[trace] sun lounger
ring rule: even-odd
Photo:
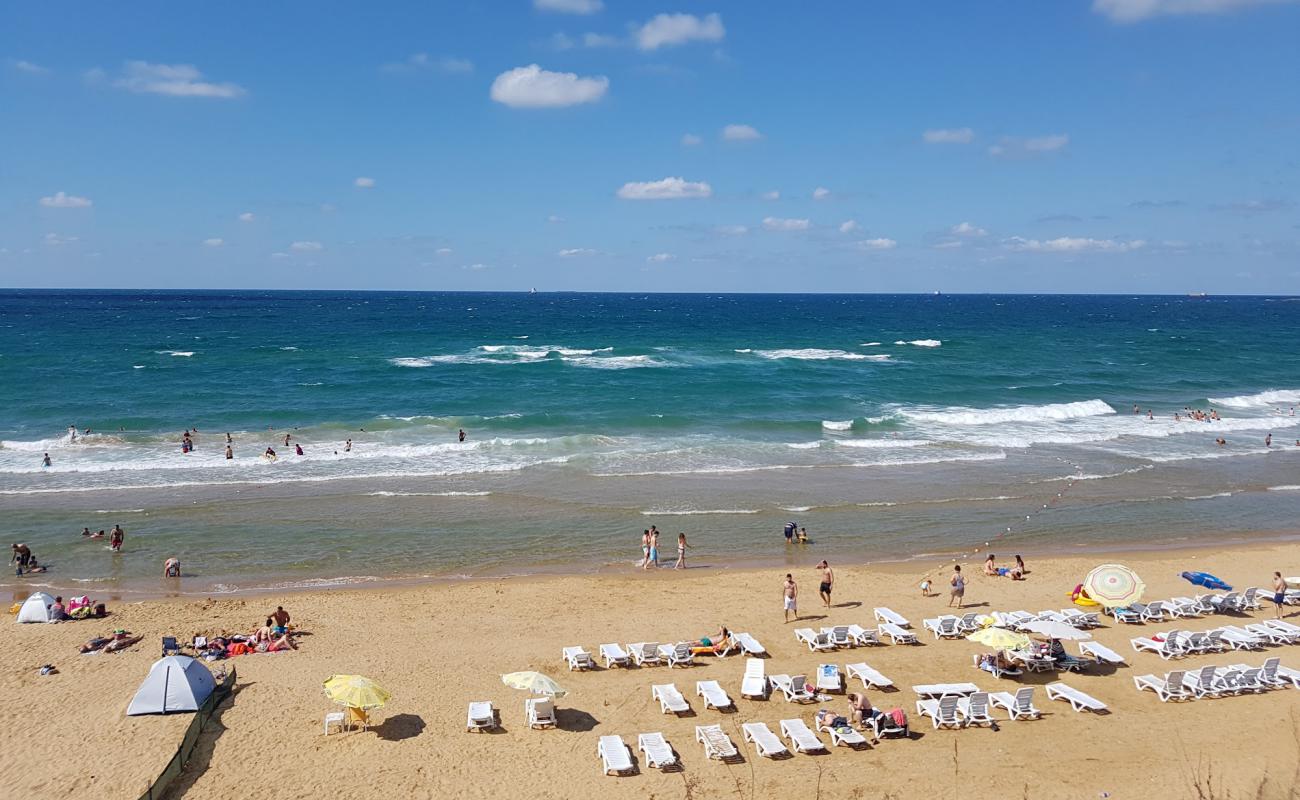
[[[761,722],[751,722],[742,724],[742,732],[745,741],[754,744],[757,753],[761,756],[771,758],[789,754],[788,750],[766,724]]]
[[[1055,660],[1036,651],[1007,650],[1007,655],[1012,661],[1020,663],[1031,672],[1046,672],[1054,670],[1056,666]]]
[[[830,725],[817,722],[815,726],[818,732],[827,732],[831,738],[832,746],[847,746],[853,749],[858,749],[868,746],[869,740],[858,731],[848,726],[844,726],[837,728]]]
[[[631,658],[627,652],[617,643],[600,644],[599,652],[606,669],[609,669],[616,665],[626,668],[630,666],[631,662]]]
[[[768,694],[768,681],[765,675],[765,668],[762,659],[751,658],[746,660],[746,668],[742,682],[741,693],[742,697],[751,698],[766,698]]]
[[[1021,611],[1003,612],[992,612],[990,616],[994,619],[994,624],[999,627],[1014,629],[1027,622],[1032,621],[1037,617],[1027,611],[1019,610]]]
[[[695,726],[696,740],[702,744],[707,758],[721,760],[725,762],[736,760],[740,757],[733,742],[722,729],[720,725]]]
[[[1229,667],[1240,672],[1235,681],[1235,688],[1238,693],[1245,692],[1261,693],[1268,688],[1263,681],[1261,668],[1255,668],[1242,664]]]
[[[892,624],[904,628],[910,627],[910,622],[904,617],[891,609],[887,607],[876,607],[874,610],[874,616],[877,621]]]
[[[846,648],[854,646],[855,640],[850,636],[848,626],[837,626],[828,628],[821,628],[821,633],[826,635],[833,646]]]
[[[1045,685],[1045,690],[1049,699],[1054,700],[1064,700],[1069,702],[1075,712],[1086,710],[1098,712],[1107,710],[1107,706],[1102,702],[1075,688],[1060,682]]]
[[[963,696],[979,691],[978,685],[967,682],[961,683],[948,683],[915,685],[911,687],[918,696],[925,698],[936,698],[948,695]]]
[[[1244,592],[1238,604],[1238,608],[1243,611],[1250,610],[1259,610],[1261,606],[1259,595],[1261,594],[1261,590],[1256,587],[1251,587]]]
[[[665,739],[663,734],[659,732],[638,734],[638,750],[644,754],[647,765],[652,768],[661,769],[678,765],[679,760],[675,752]]]
[[[638,666],[655,665],[660,664],[659,647],[658,643],[635,643],[627,645],[627,648],[635,662]]]
[[[1167,702],[1171,700],[1183,700],[1194,699],[1194,695],[1186,689],[1183,682],[1185,674],[1182,670],[1169,673],[1163,678],[1150,674],[1133,677],[1134,683],[1138,691],[1149,690],[1154,691],[1162,702]]]
[[[1236,592],[1231,592],[1224,595],[1211,596],[1210,600],[1218,613],[1236,613],[1240,612],[1241,595]]]
[[[884,635],[888,636],[894,644],[917,644],[918,640],[915,634],[894,623],[886,622],[879,625],[879,632]]]
[[[1168,607],[1176,616],[1185,617],[1199,616],[1213,610],[1212,606],[1204,605],[1197,600],[1193,598],[1183,596],[1171,597],[1167,602]]]
[[[593,668],[595,663],[590,654],[580,646],[564,647],[562,653],[562,657],[566,662],[570,671],[577,670],[584,670]]]
[[[1290,633],[1263,623],[1252,623],[1244,626],[1245,630],[1273,644],[1294,644],[1300,637],[1300,633]]]
[[[1277,668],[1276,673],[1280,681],[1290,684],[1293,688],[1300,689],[1300,670],[1295,669],[1279,665]]]
[[[1085,641],[1079,643],[1079,651],[1082,656],[1091,656],[1099,663],[1118,664],[1122,664],[1126,663],[1125,659],[1120,655],[1106,646],[1094,641]]]
[[[766,655],[766,650],[757,639],[748,633],[738,633],[733,635],[733,637],[747,655],[754,656]]]
[[[810,628],[794,629],[794,634],[797,640],[807,645],[811,651],[823,651],[835,649],[835,645],[832,643],[828,634],[815,632]]]
[[[1209,697],[1217,697],[1222,694],[1223,689],[1218,679],[1218,672],[1216,666],[1208,665],[1198,670],[1183,674],[1183,687],[1198,699]]]
[[[933,633],[936,639],[943,638],[959,638],[963,635],[959,627],[960,618],[950,615],[944,615],[940,617],[923,620],[923,627]]]
[[[1060,612],[1061,616],[1066,623],[1081,630],[1095,628],[1100,626],[1100,621],[1095,613],[1087,612],[1083,612],[1076,609],[1062,609]]]
[[[790,743],[796,753],[828,752],[826,746],[806,724],[802,719],[788,719],[780,721],[779,725],[781,733]]]
[[[485,701],[469,702],[467,717],[467,732],[489,730],[497,728],[497,721],[496,712],[491,702]]]
[[[960,698],[954,695],[946,695],[937,700],[916,700],[916,707],[918,716],[930,716],[934,728],[947,727],[959,728],[963,726],[963,720],[960,714],[958,705]]]
[[[819,692],[840,693],[844,691],[843,678],[837,666],[832,664],[820,664],[816,674],[816,687]]]
[[[1286,681],[1279,676],[1280,662],[1280,658],[1273,657],[1266,660],[1261,668],[1260,680],[1265,685],[1272,688],[1280,688],[1286,685]]]
[[[1140,624],[1142,621],[1141,612],[1131,606],[1119,607],[1108,609],[1117,622],[1131,624]]]
[[[679,715],[690,711],[689,705],[674,684],[664,684],[660,685],[652,685],[652,698],[660,703],[662,713],[673,713]]]
[[[664,644],[659,645],[658,652],[661,660],[667,663],[670,669],[675,666],[690,666],[694,664],[694,656],[690,643],[681,642],[674,645]]]
[[[598,745],[598,754],[601,759],[604,774],[619,774],[632,771],[634,767],[629,749],[619,736],[609,735],[600,737]]]
[[[989,713],[989,695],[985,692],[976,692],[966,697],[958,698],[958,712],[962,716],[965,725],[993,724],[993,720]]]
[[[962,634],[975,632],[982,627],[979,621],[979,614],[976,612],[970,612],[963,615],[959,620],[957,626]]]
[[[1179,643],[1174,631],[1170,631],[1162,642],[1145,637],[1137,637],[1130,640],[1131,645],[1136,652],[1146,651],[1155,653],[1165,660],[1186,655],[1186,651]]]
[[[996,660],[987,660],[979,654],[972,654],[972,662],[974,667],[990,673],[996,678],[1002,678],[1007,676],[1016,677],[1020,676],[1024,674],[1022,670],[1017,668],[1004,668],[997,665]]]
[[[882,689],[893,687],[893,682],[874,668],[865,663],[846,664],[845,671],[848,678],[858,678],[862,681],[864,688]]]
[[[777,674],[769,676],[770,683],[783,693],[787,702],[815,702],[817,697],[808,689],[805,676],[801,675],[791,676],[784,674]]]
[[[848,632],[855,645],[877,645],[881,644],[878,633],[876,629],[868,629],[856,624],[853,624],[848,627]]]
[[[705,708],[721,709],[730,707],[734,707],[734,703],[726,692],[716,680],[696,681],[697,696],[703,696]]]
[[[1035,708],[1032,702],[1034,687],[1021,687],[1014,695],[1008,692],[989,693],[989,700],[994,707],[1001,707],[1007,710],[1009,714],[1009,719],[1014,720],[1025,718],[1038,718],[1042,715],[1039,710]]]
[[[553,702],[550,698],[542,697],[536,697],[525,700],[526,717],[529,728],[557,727],[557,718]]]
[[[1258,635],[1237,626],[1225,626],[1215,630],[1222,634],[1223,640],[1235,650],[1240,649],[1263,649],[1267,641]]]
[[[1259,622],[1284,632],[1288,632],[1300,634],[1300,626],[1294,624],[1280,619],[1266,619]]]

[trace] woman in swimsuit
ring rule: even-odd
[[[682,569],[686,568],[685,561],[686,553],[686,549],[690,547],[687,543],[685,532],[679,532],[677,547],[678,551],[678,559],[673,569]]]

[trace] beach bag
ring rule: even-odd
[[[107,614],[106,606],[103,602],[95,605],[94,612],[94,616],[97,618],[104,618]]]

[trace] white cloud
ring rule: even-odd
[[[53,232],[45,234],[43,238],[44,243],[50,246],[57,246],[78,241],[78,237],[72,236],[62,236]]]
[[[596,255],[599,251],[589,248],[571,248],[559,250],[557,254],[559,257],[566,258],[589,256]]]
[[[588,32],[583,35],[582,42],[584,47],[591,48],[618,47],[624,42],[616,36],[603,34]]]
[[[547,217],[546,221],[550,224],[558,224],[563,223],[567,220],[563,216],[552,214]]]
[[[700,145],[702,142],[702,138],[696,134],[686,133],[680,138],[681,145],[690,147]]]
[[[650,263],[661,263],[671,261],[677,257],[674,254],[662,252],[647,257],[646,261]]]
[[[709,198],[713,192],[707,182],[689,182],[680,177],[667,177],[658,181],[625,183],[616,193],[619,198],[627,200],[653,200],[676,199]]]
[[[988,154],[998,157],[1024,157],[1056,152],[1066,147],[1069,143],[1069,136],[1065,134],[1053,134],[1044,136],[1027,138],[1007,137],[1002,137],[997,144],[988,147]]]
[[[154,64],[143,61],[127,61],[120,76],[112,82],[115,87],[138,93],[148,93],[179,97],[238,98],[248,93],[243,87],[233,83],[216,83],[203,80],[203,75],[195,66],[187,64]]]
[[[824,200],[830,197],[831,193],[830,190],[824,187],[818,187],[813,190],[811,197],[815,200]]]
[[[538,108],[563,107],[599,101],[608,90],[609,80],[605,76],[581,77],[573,73],[550,72],[542,69],[537,63],[500,73],[493,82],[490,91],[491,100],[516,108]]]
[[[716,227],[712,230],[720,235],[733,236],[738,236],[747,234],[749,230],[748,226],[740,225],[721,225]]]
[[[873,239],[858,241],[858,246],[864,249],[871,250],[886,250],[895,248],[898,244],[895,240],[887,238],[873,238]]]
[[[224,246],[224,240],[221,238],[210,238],[203,240],[202,244],[207,247],[212,247],[214,248]]]
[[[92,201],[86,197],[71,195],[67,195],[64,191],[59,191],[53,195],[40,198],[39,202],[41,206],[52,208],[61,208],[65,209],[74,208],[87,208],[93,205]]]
[[[471,60],[449,56],[433,57],[426,53],[422,52],[413,54],[403,61],[384,64],[381,68],[384,72],[397,73],[424,71],[434,71],[446,74],[468,74],[474,72],[474,66]]]
[[[295,241],[290,246],[291,250],[302,252],[314,252],[324,250],[323,246],[319,241]]]
[[[811,221],[806,219],[780,218],[768,216],[761,221],[764,229],[771,231],[799,231],[808,230],[811,226]]]
[[[986,236],[987,231],[969,222],[964,221],[950,228],[949,232],[955,236],[974,237]]]
[[[760,195],[762,199],[770,201],[775,201],[780,199],[780,194],[779,190],[769,190]]]
[[[762,135],[759,131],[750,125],[742,124],[729,124],[722,129],[721,136],[725,141],[751,141],[761,139]]]
[[[677,13],[673,14],[659,14],[636,30],[634,35],[638,49],[649,51],[664,46],[674,46],[693,41],[720,41],[725,37],[725,31],[719,14],[713,13],[701,18],[690,14]]]
[[[11,60],[10,64],[17,71],[35,75],[40,74],[47,74],[51,71],[49,69],[29,61],[23,60]]]
[[[442,247],[435,250],[435,254],[440,256],[444,256],[451,255],[453,252],[452,248],[446,247]]]
[[[255,215],[251,212],[243,212],[238,215],[238,220],[245,223],[252,223],[255,219]]]
[[[1092,10],[1103,15],[1118,23],[1133,23],[1160,16],[1211,14],[1226,13],[1254,6],[1293,1],[1291,0],[1093,0]]]
[[[847,234],[858,230],[860,226],[855,220],[850,219],[842,223],[839,227],[839,232]]]
[[[354,181],[354,186],[357,188],[361,188],[366,189],[375,187],[376,181],[374,178],[361,176],[363,177],[357,177]]]
[[[1003,245],[1006,249],[1021,252],[1048,252],[1061,253],[1084,252],[1100,252],[1123,253],[1143,248],[1147,243],[1143,240],[1133,240],[1097,239],[1082,237],[1063,237],[1047,240],[1028,239],[1017,236],[1003,240]]]
[[[534,8],[540,11],[582,15],[588,15],[596,13],[603,9],[603,0],[533,0]]]
[[[974,131],[968,127],[950,129],[932,129],[922,132],[922,138],[924,142],[932,144],[968,144],[974,139]]]
[[[962,241],[958,240],[953,240],[939,243],[934,245],[934,249],[953,249],[962,247],[963,245]]]

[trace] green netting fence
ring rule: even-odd
[[[140,800],[160,800],[174,781],[179,777],[198,743],[203,728],[221,703],[230,695],[236,681],[236,670],[232,665],[225,677],[219,680],[214,691],[195,713],[176,752],[159,775],[140,797]]]

